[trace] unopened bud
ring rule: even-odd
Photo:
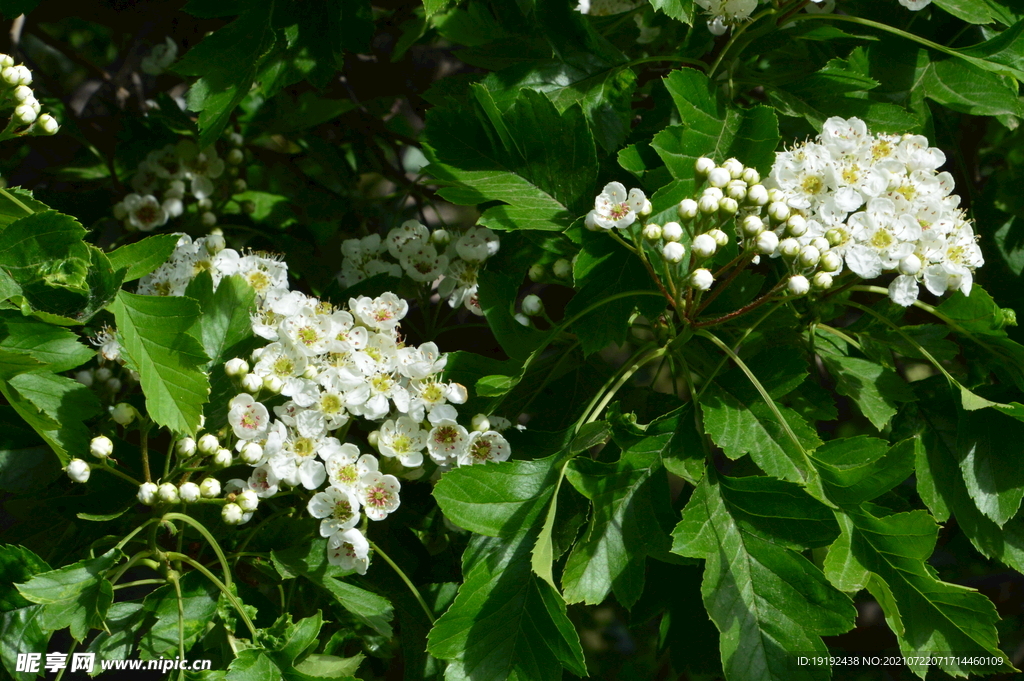
[[[820,272],[815,273],[811,280],[811,285],[817,290],[825,290],[831,288],[833,284],[833,279],[832,275],[826,272],[818,271]]]
[[[155,504],[157,500],[158,487],[154,483],[146,482],[141,484],[136,498],[144,505],[151,506]]]
[[[263,389],[267,390],[270,393],[275,395],[280,393],[284,386],[283,380],[277,376],[271,375],[264,378],[263,383]]]
[[[174,504],[179,502],[178,488],[174,485],[170,483],[164,483],[159,486],[157,495],[160,502],[165,503]]]
[[[487,415],[481,413],[474,416],[471,421],[471,428],[473,431],[484,432],[490,430],[491,428],[489,419]]]
[[[781,241],[779,245],[779,250],[782,256],[786,258],[794,258],[800,253],[800,246],[798,240],[791,238],[786,238]]]
[[[100,435],[92,439],[90,443],[90,453],[95,457],[101,459],[105,459],[111,455],[113,451],[113,442],[106,436]]]
[[[691,245],[691,249],[694,254],[701,258],[708,258],[714,255],[717,250],[717,244],[713,237],[707,234],[701,234],[695,237]]]
[[[776,233],[765,229],[757,238],[757,248],[760,253],[767,255],[773,254],[779,246],[779,239]]]
[[[818,264],[820,257],[820,252],[813,246],[804,246],[799,253],[799,263],[804,267],[813,267]]]
[[[729,196],[722,198],[719,204],[719,210],[724,214],[729,215],[733,215],[737,213],[739,208],[738,202]]]
[[[201,491],[199,486],[193,482],[185,482],[180,485],[178,492],[180,500],[185,503],[195,503],[201,496]]]
[[[714,279],[712,274],[708,269],[702,268],[694,270],[689,279],[689,283],[692,288],[701,291],[705,291],[709,289],[713,283]]]
[[[681,201],[677,209],[677,213],[680,219],[687,222],[695,218],[698,213],[699,209],[698,203],[694,200],[689,198]]]
[[[842,231],[838,229],[830,229],[825,234],[825,238],[832,247],[839,246],[845,242],[845,237]]]
[[[208,253],[214,255],[223,251],[226,246],[226,242],[224,236],[221,234],[211,234],[205,238],[204,244]]]
[[[70,461],[65,470],[70,479],[74,482],[79,483],[84,483],[88,481],[91,473],[91,466],[84,460],[75,458]]]
[[[561,279],[568,279],[572,273],[572,265],[566,258],[561,258],[556,260],[552,267],[552,270],[555,277]]]
[[[751,237],[756,237],[764,231],[765,227],[761,218],[755,215],[749,215],[743,219],[741,225],[744,235]]]
[[[244,511],[237,503],[228,503],[223,506],[221,514],[223,522],[229,525],[240,525],[243,521]]]
[[[902,275],[915,275],[920,271],[922,264],[920,258],[914,254],[910,254],[904,258],[899,262],[899,270]]]
[[[706,215],[717,213],[720,207],[719,200],[710,195],[703,195],[699,201],[698,204],[700,212]]]
[[[528,278],[533,282],[539,282],[543,280],[546,274],[545,267],[539,263],[535,263],[528,269]]]
[[[217,218],[215,214],[211,212],[207,211],[202,214],[201,219],[202,224],[207,227],[211,227],[217,224]]]
[[[823,271],[829,273],[838,271],[842,265],[842,257],[833,252],[830,251],[823,253],[819,261],[819,268]]]
[[[719,229],[713,229],[706,233],[709,236],[713,238],[719,248],[726,246],[729,242],[729,236],[723,231]]]
[[[822,237],[816,237],[810,240],[810,245],[811,245],[818,249],[821,253],[825,253],[826,251],[830,250],[831,246],[827,240]]]
[[[212,455],[221,447],[218,439],[213,433],[207,433],[200,437],[197,446],[199,453],[206,455]]]
[[[757,170],[750,167],[745,167],[740,177],[749,187],[759,183],[761,178]]]
[[[254,442],[249,442],[243,446],[239,454],[239,458],[245,463],[249,465],[256,465],[263,459],[263,450],[261,444]]]
[[[241,388],[248,393],[255,394],[261,391],[263,387],[263,379],[259,376],[250,372],[241,378]]]
[[[788,284],[788,288],[791,293],[795,295],[804,295],[809,291],[810,285],[806,277],[802,275],[794,275],[790,277]]]
[[[203,498],[215,498],[219,496],[221,492],[221,483],[215,478],[205,478],[200,484],[200,492]]]
[[[525,297],[522,302],[522,312],[531,317],[541,315],[544,310],[543,302],[538,295],[530,294]]]
[[[226,468],[232,464],[233,458],[231,451],[225,448],[219,448],[214,455],[211,464],[218,468]]]
[[[783,222],[787,220],[790,214],[789,208],[785,203],[779,202],[773,202],[768,207],[768,216],[775,222]]]
[[[236,502],[244,512],[252,512],[256,510],[259,503],[259,498],[253,490],[246,489],[239,493],[236,497]]]
[[[137,411],[130,404],[122,402],[112,407],[110,413],[113,420],[120,425],[125,426],[131,423],[137,417]]]
[[[750,205],[763,206],[769,203],[769,199],[768,191],[764,186],[759,184],[748,187],[746,200]]]
[[[235,148],[230,150],[226,156],[226,160],[229,164],[233,165],[237,165],[242,163],[244,159],[244,153],[239,149]]]
[[[713,169],[712,169],[708,175],[708,183],[712,186],[719,188],[722,188],[726,186],[732,178],[730,172],[724,168],[718,167]]]
[[[96,369],[95,372],[95,379],[100,382],[105,382],[111,378],[112,374],[111,370],[107,367],[103,366]]]
[[[644,217],[649,216],[653,211],[653,205],[650,200],[645,198],[642,206],[637,213],[639,216]]]
[[[228,376],[235,377],[245,376],[249,371],[249,364],[243,359],[235,357],[229,360],[225,364],[225,372]]]
[[[699,157],[695,163],[695,170],[697,175],[701,177],[707,176],[716,166],[715,162],[711,159],[706,157]]]
[[[57,121],[49,114],[44,113],[38,116],[35,126],[33,129],[37,134],[48,135],[53,135],[57,133],[60,127]]]
[[[666,242],[662,249],[663,256],[667,262],[674,263],[678,263],[682,261],[685,255],[685,248],[680,242]]]
[[[742,202],[746,199],[747,191],[746,183],[741,180],[733,180],[726,186],[725,195],[738,202]]]
[[[431,243],[442,246],[447,245],[451,239],[450,233],[444,229],[436,229],[431,233],[430,238]]]
[[[643,227],[643,234],[644,238],[650,241],[657,241],[661,240],[663,233],[662,227],[654,223],[649,223]]]
[[[799,215],[795,214],[789,217],[786,224],[786,231],[787,235],[795,237],[802,237],[807,231],[806,219]]]
[[[681,225],[677,222],[667,222],[661,231],[661,236],[665,241],[674,242],[678,241],[682,238],[683,232]]]
[[[728,171],[733,179],[738,179],[741,177],[744,170],[744,166],[740,161],[735,158],[728,158],[721,166]]]

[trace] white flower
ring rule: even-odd
[[[399,497],[400,485],[397,479],[391,475],[383,475],[375,470],[364,475],[360,481],[362,488],[360,496],[366,515],[373,520],[382,520],[389,514],[398,508],[400,502]]]
[[[438,420],[427,436],[427,449],[431,458],[440,465],[453,464],[463,454],[470,438],[469,432],[454,420],[449,418],[443,418]]]
[[[228,422],[232,426],[235,436],[242,440],[253,440],[262,438],[266,434],[270,418],[268,410],[262,403],[258,402],[248,393],[241,393],[231,400],[229,407]]]
[[[327,550],[329,563],[345,570],[354,570],[361,575],[366,573],[369,562],[369,544],[365,537],[357,529],[353,528],[332,535],[328,542]]]
[[[165,224],[169,216],[157,198],[151,195],[140,196],[139,194],[129,194],[123,202],[128,214],[128,224],[141,231],[147,232]]]
[[[631,190],[628,195],[624,186],[616,181],[607,184],[602,192],[595,200],[595,206],[588,218],[597,226],[604,229],[625,229],[635,222],[637,213],[643,210],[646,200],[643,192],[637,189]]]
[[[379,432],[378,449],[383,456],[398,458],[405,467],[415,468],[423,463],[422,451],[427,443],[427,434],[419,426],[417,422],[405,415],[395,420],[387,420],[381,427]]]
[[[416,220],[408,220],[399,227],[390,230],[385,240],[386,248],[393,258],[399,258],[405,246],[414,242],[421,241],[425,243],[429,241],[430,235],[429,229]],[[368,252],[372,249],[364,249]],[[361,247],[360,255],[363,249]]]
[[[251,490],[260,498],[268,498],[278,493],[280,480],[275,474],[269,465],[263,464],[255,468],[246,483],[247,487]]]
[[[497,236],[492,230],[482,227],[472,227],[456,241],[455,246],[456,251],[463,260],[474,263],[480,263],[497,253],[499,248],[499,241]]]
[[[330,537],[335,534],[355,527],[360,518],[358,498],[351,491],[331,486],[324,490],[314,495],[306,506],[310,515],[321,520],[319,531],[322,537]]]
[[[371,329],[378,331],[388,331],[393,330],[408,312],[408,302],[392,293],[388,292],[374,299],[363,296],[358,298],[350,299],[349,304],[350,310],[360,322]]]
[[[422,240],[418,240],[406,244],[402,249],[399,255],[399,262],[402,268],[409,277],[415,281],[422,283],[432,282],[442,276],[448,265],[449,261],[447,256],[438,254],[434,246]]]
[[[159,75],[177,59],[178,47],[174,40],[167,36],[163,44],[159,44],[153,47],[149,54],[141,60],[140,67],[144,73],[152,75]]]
[[[489,462],[499,462],[507,460],[511,454],[511,449],[507,441],[500,433],[492,430],[478,431],[471,433],[465,449],[458,458],[459,465],[469,465]]]

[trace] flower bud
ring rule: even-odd
[[[200,498],[201,494],[200,486],[193,482],[185,482],[179,487],[178,494],[181,501],[185,503],[194,503]]]
[[[100,435],[92,439],[90,443],[90,453],[95,457],[101,459],[105,459],[111,455],[113,451],[113,442],[106,436]]]
[[[572,274],[572,265],[566,258],[561,258],[556,260],[552,266],[552,271],[555,277],[561,279],[568,279]]]
[[[708,175],[716,166],[715,162],[711,159],[706,157],[699,157],[695,163],[695,170],[698,176],[703,177]]]
[[[226,242],[223,234],[212,233],[205,238],[204,244],[208,253],[211,255],[215,255],[223,251],[226,246]]]
[[[797,237],[803,236],[807,231],[807,227],[806,220],[801,215],[795,214],[789,217],[786,223],[786,234],[790,236]]]
[[[226,162],[232,165],[237,165],[242,163],[244,159],[244,153],[239,149],[235,148],[230,150],[226,156]]]
[[[27,125],[33,123],[36,119],[38,114],[34,107],[33,107],[27,102],[18,105],[14,110],[13,117],[18,125]]]
[[[158,487],[153,483],[147,482],[141,484],[137,496],[138,500],[144,505],[151,506],[155,504],[157,500]]]
[[[233,456],[230,450],[225,448],[219,448],[214,455],[211,464],[218,468],[225,468],[231,465],[233,460]]]
[[[215,498],[219,496],[221,492],[221,484],[216,478],[208,477],[203,480],[200,484],[200,492],[203,498]]]
[[[212,455],[221,447],[218,438],[213,433],[207,433],[199,438],[197,448],[200,453],[206,455]]]
[[[250,373],[242,377],[241,384],[242,389],[251,394],[255,394],[261,391],[263,387],[263,380],[260,376]]]
[[[838,229],[830,229],[825,234],[825,238],[829,243],[833,247],[841,245],[845,240],[843,232]]]
[[[241,509],[246,512],[252,512],[257,509],[259,502],[259,498],[253,490],[247,489],[239,493],[236,497],[236,502]]]
[[[919,257],[911,253],[899,262],[899,272],[904,275],[915,275],[920,271],[922,263]]]
[[[772,188],[768,190],[769,198],[769,202],[785,202],[786,198],[784,192],[783,192],[777,188]]]
[[[7,67],[14,66],[15,62],[11,56],[6,54],[0,53],[0,69]]]
[[[157,496],[160,502],[165,503],[174,504],[179,502],[178,488],[174,485],[170,483],[163,483],[158,488]]]
[[[719,188],[725,187],[732,178],[730,173],[726,168],[717,167],[712,169],[708,175],[708,182],[711,186]]]
[[[760,253],[767,255],[773,254],[779,246],[779,238],[773,231],[765,230],[757,237],[757,248]]]
[[[682,261],[685,255],[685,248],[680,242],[668,242],[663,245],[662,252],[663,256],[668,263],[678,263]]]
[[[528,269],[528,278],[533,282],[540,282],[546,277],[546,271],[544,265],[539,263],[535,263]]]
[[[451,241],[451,235],[446,229],[435,229],[430,236],[430,242],[436,245],[445,246]]]
[[[256,465],[263,459],[263,448],[259,443],[253,442],[247,442],[242,448],[239,454],[239,458],[245,463],[249,465]]]
[[[713,229],[706,233],[709,236],[713,238],[719,248],[726,246],[729,242],[729,237],[726,233],[719,229]]]
[[[211,227],[217,224],[217,218],[215,214],[211,212],[207,211],[202,214],[201,219],[202,224],[207,227]]]
[[[107,380],[105,385],[112,393],[116,393],[120,391],[122,387],[122,383],[119,379],[115,377]]]
[[[221,515],[223,522],[229,525],[238,525],[242,523],[244,512],[238,504],[232,503],[228,503],[223,506]]]
[[[822,237],[815,237],[810,241],[810,245],[814,246],[816,248],[822,253],[830,250],[831,246],[827,240]]]
[[[741,162],[735,158],[728,158],[721,166],[728,171],[734,180],[740,178],[745,168]]]
[[[742,202],[746,199],[747,191],[746,183],[742,182],[742,180],[733,180],[726,186],[725,195],[738,202]]]
[[[375,449],[378,447],[379,439],[379,430],[374,430],[369,433],[367,437],[368,444]]]
[[[762,233],[766,229],[761,218],[755,215],[749,215],[744,218],[741,224],[742,231],[746,236],[755,237]]]
[[[229,360],[225,364],[225,372],[228,376],[235,377],[242,377],[249,373],[249,364],[243,359],[235,357]]]
[[[681,201],[677,209],[677,213],[680,219],[686,222],[695,218],[698,213],[699,209],[698,203],[694,200],[689,198]]]
[[[712,196],[707,195],[703,195],[699,201],[698,204],[700,212],[707,215],[717,213],[719,209],[719,201]]]
[[[683,230],[681,226],[678,222],[668,222],[662,229],[662,238],[666,241],[671,242],[675,242],[680,240],[683,234]]]
[[[808,245],[802,248],[799,253],[798,262],[804,267],[813,267],[818,264],[820,257],[820,252],[813,246]]]
[[[833,284],[833,279],[832,275],[826,272],[819,271],[812,276],[811,285],[817,290],[825,290],[831,288]]]
[[[79,483],[84,483],[88,481],[91,473],[91,468],[87,462],[81,459],[74,458],[70,461],[65,470],[70,479],[74,482]]]
[[[75,373],[74,378],[75,380],[86,387],[91,387],[94,382],[94,371],[87,369]]]
[[[48,135],[53,135],[57,133],[60,127],[57,121],[49,113],[45,113],[38,116],[35,126],[33,129],[37,134]]]
[[[491,429],[490,422],[488,416],[484,414],[476,414],[471,421],[471,430],[481,432],[487,431]]]
[[[833,252],[829,251],[824,253],[823,253],[818,263],[821,270],[828,273],[838,271],[842,265],[842,257]]]
[[[644,238],[650,241],[657,241],[661,240],[663,233],[662,227],[654,223],[649,223],[643,227],[643,234]]]
[[[709,196],[713,197],[716,201],[720,201],[725,195],[721,189],[717,187],[707,187],[702,191],[702,196]]]
[[[760,176],[757,170],[750,167],[745,167],[739,177],[749,186],[757,185],[760,181]]]
[[[713,283],[714,279],[712,274],[708,269],[700,268],[693,271],[689,279],[689,283],[691,287],[700,291],[705,291],[709,289]]]
[[[806,277],[802,275],[794,275],[790,277],[788,284],[788,288],[791,293],[798,296],[806,294],[809,291],[810,285]]]
[[[312,380],[316,379],[319,374],[318,366],[314,363],[309,363],[303,373],[303,377]]]
[[[708,234],[700,234],[694,238],[691,247],[691,251],[700,258],[708,258],[714,255],[718,247],[713,237]]]
[[[760,206],[768,205],[769,199],[768,190],[762,185],[756,184],[748,187],[746,199],[749,204]]]
[[[531,317],[541,315],[545,309],[542,300],[536,295],[530,294],[523,299],[521,308],[523,313]]]
[[[601,231],[602,228],[597,224],[596,219],[597,215],[595,211],[591,211],[586,215],[584,225],[587,230],[596,232]]]
[[[643,206],[637,211],[637,215],[644,217],[649,216],[653,211],[653,205],[649,199],[645,198],[644,201]]]
[[[122,402],[110,408],[111,418],[117,423],[123,426],[130,424],[137,417],[137,411],[130,404]]]
[[[213,203],[211,199],[207,198],[203,198],[198,200],[196,204],[198,209],[203,211],[207,211],[212,209]]]
[[[791,238],[786,238],[781,241],[779,245],[779,251],[783,257],[790,259],[794,258],[800,253],[800,246],[798,240]]]
[[[107,367],[103,366],[96,369],[95,372],[95,379],[100,382],[105,382],[111,378],[112,374],[111,370]]]
[[[264,378],[262,388],[275,395],[280,393],[284,386],[282,379],[277,376],[272,375]]]
[[[787,220],[790,214],[789,208],[785,203],[779,202],[773,202],[768,207],[768,216],[775,222],[783,222]]]
[[[723,214],[732,215],[736,214],[738,212],[739,206],[738,202],[729,196],[722,198],[719,204],[719,209]]]

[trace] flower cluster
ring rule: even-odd
[[[244,139],[237,133],[228,133],[231,148],[224,159],[219,157],[214,144],[202,150],[192,140],[186,139],[150,152],[139,165],[131,181],[134,191],[115,205],[113,211],[115,218],[122,220],[127,229],[149,232],[184,214],[191,198],[195,201],[196,211],[203,226],[212,228],[217,222],[217,210],[222,207],[229,197],[247,190],[245,179],[236,178],[238,171],[235,167],[243,162],[245,156],[241,148]]]
[[[228,431],[179,440],[176,454],[193,469],[205,466],[215,470],[242,463],[253,468],[248,478],[231,480],[224,485],[223,519],[230,524],[247,523],[261,500],[291,487],[314,491],[306,507],[320,522],[320,534],[327,539],[330,563],[365,573],[369,559],[369,543],[357,526],[364,517],[379,521],[399,507],[400,477],[414,479],[425,475],[424,464],[436,470],[508,459],[512,450],[500,431],[511,425],[504,418],[476,416],[468,428],[459,424],[456,406],[467,400],[465,387],[440,379],[447,360],[434,343],[406,346],[399,328],[409,304],[390,292],[375,298],[352,298],[344,309],[289,289],[286,264],[266,254],[242,254],[224,247],[223,237],[216,234],[195,240],[183,235],[168,262],[139,282],[140,294],[181,296],[191,280],[202,271],[209,271],[216,286],[224,277],[239,274],[257,291],[258,308],[251,321],[254,333],[269,342],[246,359],[234,358],[224,365],[240,390],[229,404]],[[138,496],[146,504],[173,503],[219,498],[222,490],[214,477],[197,486],[145,483]],[[375,453],[366,453],[344,437],[356,419],[370,423],[368,441]],[[485,233],[466,240],[459,254],[489,250]],[[68,474],[83,476],[77,467]]]
[[[446,298],[452,308],[463,306],[475,314],[483,315],[477,297],[477,276],[486,260],[497,253],[500,247],[500,240],[495,232],[483,227],[473,227],[458,235],[442,229],[431,231],[417,220],[410,220],[391,230],[383,240],[377,233],[361,238],[345,240],[341,247],[343,258],[339,279],[343,286],[349,287],[367,278],[384,273],[397,278],[404,275],[419,285],[431,286],[440,279],[437,290],[441,298]]]
[[[825,123],[822,133],[815,139],[778,154],[767,184],[773,189],[773,209],[790,214],[786,225],[801,247],[824,239],[840,268],[844,265],[861,278],[870,279],[888,272],[899,274],[888,287],[891,300],[905,307],[917,300],[920,282],[935,295],[958,289],[969,295],[975,269],[985,263],[970,222],[959,207],[960,198],[953,193],[954,181],[949,172],[938,172],[946,156],[920,135],[871,134],[862,120],[833,117]],[[794,232],[788,225],[795,219],[800,228]]]
[[[53,135],[60,129],[57,121],[49,114],[41,113],[41,106],[30,87],[33,80],[32,72],[24,65],[16,64],[11,56],[0,53],[0,112],[9,117],[9,122],[0,135],[0,139],[7,139],[18,136],[29,135]]]

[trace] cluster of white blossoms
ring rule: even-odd
[[[17,64],[11,56],[0,53],[0,112],[9,117],[9,122],[0,135],[0,139],[8,139],[15,136],[32,135],[53,135],[60,129],[57,121],[49,114],[41,113],[41,106],[35,97],[33,90],[29,87],[33,81],[32,73],[25,65]]]
[[[439,297],[446,298],[452,309],[461,306],[478,315],[483,315],[477,296],[477,283],[478,273],[488,258],[496,254],[500,247],[500,240],[496,233],[484,227],[472,227],[460,234],[441,229],[431,230],[416,220],[408,220],[398,227],[391,229],[383,240],[378,234],[344,241],[341,248],[343,257],[339,280],[343,286],[350,287],[363,280],[382,273],[398,278],[404,275],[419,285],[432,287],[436,281]]]
[[[192,139],[185,139],[149,153],[139,165],[131,181],[134,192],[126,196],[113,207],[114,218],[123,221],[126,229],[149,232],[184,214],[190,201],[194,199],[200,223],[207,228],[217,224],[217,212],[229,197],[247,191],[245,179],[238,178],[238,166],[244,159],[242,135],[229,132],[227,136],[231,147],[224,159],[218,156],[215,144],[201,150]]]
[[[434,470],[508,460],[512,450],[501,432],[511,424],[503,417],[476,415],[468,428],[460,423],[456,406],[467,401],[466,388],[440,378],[448,358],[432,343],[407,346],[399,329],[409,304],[392,293],[351,299],[344,309],[289,289],[286,264],[268,254],[243,254],[225,247],[223,235],[215,234],[194,240],[183,234],[168,262],[139,282],[139,294],[181,296],[196,275],[209,270],[216,286],[227,276],[240,275],[257,291],[257,310],[251,321],[253,333],[269,342],[246,359],[232,358],[224,366],[240,390],[230,401],[227,430],[179,440],[176,455],[192,469],[207,468],[213,471],[244,463],[253,469],[248,478],[230,480],[223,485],[211,476],[199,484],[143,483],[137,498],[147,505],[208,502],[223,503],[222,517],[229,525],[247,523],[261,500],[291,487],[314,491],[306,509],[319,523],[331,563],[364,573],[368,565],[370,544],[357,526],[363,519],[382,520],[399,507],[400,477],[414,480],[426,474],[425,462]],[[372,454],[343,439],[356,418],[367,423]],[[99,459],[109,456],[108,439],[100,435],[92,452]],[[88,478],[87,467],[76,463],[67,473],[78,482]],[[107,354],[115,355],[116,335],[108,329],[104,338]],[[125,413],[114,420],[124,425],[135,415]],[[484,251],[488,249],[486,235],[478,235]]]
[[[898,273],[889,286],[890,299],[906,307],[917,299],[921,282],[935,296],[955,289],[969,295],[975,269],[985,263],[971,224],[959,206],[960,198],[953,193],[954,181],[950,173],[937,171],[945,162],[945,155],[923,136],[871,134],[863,120],[831,117],[817,138],[778,154],[767,183],[772,189],[772,209],[789,215],[784,229],[802,247],[824,240],[835,262],[867,280],[885,273]],[[794,220],[799,229],[791,229]]]

